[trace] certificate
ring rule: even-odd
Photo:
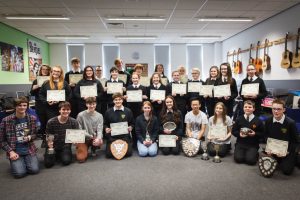
[[[85,135],[87,134],[86,131],[87,130],[75,129],[66,129],[66,132],[65,143],[85,143]]]
[[[187,88],[186,89],[187,85],[185,84],[180,84],[172,83],[172,94],[186,94]]]
[[[299,109],[299,105],[298,104],[300,97],[300,96],[294,96],[293,99],[293,103],[292,108],[295,109]]]
[[[200,92],[200,88],[202,84],[201,82],[188,82],[188,92],[191,93],[189,92],[194,92],[199,93]]]
[[[176,147],[176,135],[159,135],[159,147]]]
[[[37,84],[40,88],[41,87],[43,83],[47,80],[49,80],[50,76],[37,76]]]
[[[113,94],[118,92],[122,94],[123,92],[123,83],[121,82],[107,82],[107,94]]]
[[[65,90],[47,90],[47,101],[65,101]]]
[[[285,141],[272,138],[268,138],[267,141],[267,143],[265,151],[276,155],[285,156],[287,155],[288,145],[288,141]]]
[[[200,91],[199,95],[204,96],[212,96],[213,87],[215,86],[212,85],[201,85],[200,87]]]
[[[128,122],[120,122],[116,123],[110,123],[111,132],[111,136],[115,136],[119,135],[128,134]]]
[[[72,84],[76,84],[83,78],[83,74],[69,74],[69,83]]]
[[[126,94],[127,96],[127,102],[142,102],[142,90],[127,90]]]
[[[258,95],[259,91],[259,83],[253,83],[249,84],[243,84],[242,86],[242,90],[241,95]]]
[[[150,86],[150,77],[142,77],[144,76],[140,77],[140,83],[141,85],[146,87]]]
[[[166,78],[161,78],[161,83],[166,86],[168,83],[168,79]]]
[[[231,96],[230,84],[228,84],[224,85],[214,86],[214,97],[224,97]]]
[[[166,91],[164,90],[159,90],[151,89],[150,92],[150,100],[163,100],[161,101],[165,100],[165,95]]]
[[[80,96],[83,97],[96,97],[97,95],[97,87],[96,85],[93,85],[89,86],[80,86]]]
[[[118,79],[121,80],[126,84],[127,82],[127,74],[118,74]]]
[[[213,138],[225,138],[227,134],[227,126],[221,125],[213,125],[215,126],[210,126],[209,129],[209,135]]]

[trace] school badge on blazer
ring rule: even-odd
[[[184,153],[187,157],[191,157],[195,156],[199,152],[200,146],[200,140],[193,138],[183,138],[182,141],[182,148]]]
[[[121,114],[121,118],[124,119],[125,119],[126,115],[125,114]]]
[[[283,128],[282,127],[281,132],[285,134],[286,132],[287,134],[287,129],[285,128]]]
[[[111,143],[110,148],[111,151],[113,156],[118,160],[121,160],[126,154],[128,150],[128,143],[126,141],[119,139]]]

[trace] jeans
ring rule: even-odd
[[[36,155],[23,155],[25,156],[21,156],[16,160],[10,160],[11,170],[12,175],[16,178],[21,178],[25,176],[26,176],[27,172],[29,174],[37,174],[39,171],[39,164],[38,159]]]
[[[156,156],[157,154],[157,152],[158,148],[157,143],[154,143],[149,146],[148,147],[143,144],[139,141],[137,141],[137,145],[139,156],[144,157],[148,155],[152,157]]]

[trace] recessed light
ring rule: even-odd
[[[47,39],[89,39],[89,36],[79,35],[49,35],[45,36]]]
[[[249,22],[253,21],[253,18],[249,18],[237,17],[206,17],[202,18],[198,18],[198,21],[202,21],[215,22]]]
[[[137,16],[132,16],[128,17],[127,15],[127,17],[123,16],[118,16],[120,17],[106,17],[105,20],[112,21],[163,21],[167,20],[163,17],[153,17],[147,16],[143,17]]]
[[[70,18],[69,17],[59,16],[44,16],[28,15],[18,15],[14,16],[5,16],[6,19],[15,20],[70,20]]]

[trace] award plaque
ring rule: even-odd
[[[110,149],[112,154],[117,160],[121,160],[126,154],[128,150],[128,143],[126,141],[119,139],[117,140],[116,140],[110,144]]]
[[[261,155],[259,158],[259,164],[258,166],[261,173],[264,177],[271,177],[274,173],[276,169],[278,164],[276,160],[272,157],[267,155]]]
[[[187,157],[191,157],[196,156],[199,151],[200,147],[200,140],[193,138],[185,138],[183,139],[182,140],[182,148],[184,153]]]

